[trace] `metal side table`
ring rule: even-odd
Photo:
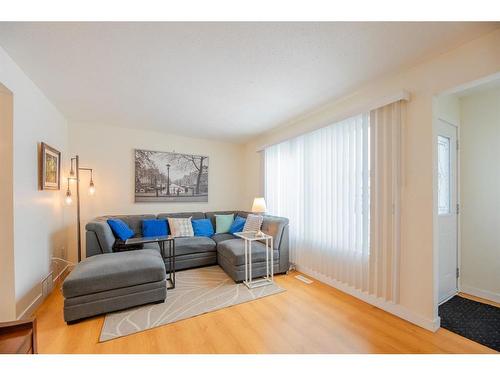
[[[273,237],[261,232],[236,232],[234,235],[241,238],[245,241],[245,279],[244,284],[250,289],[259,287],[274,283],[273,272],[274,274],[273,251]],[[266,252],[266,275],[253,281],[252,272],[252,242],[260,240],[265,240]]]

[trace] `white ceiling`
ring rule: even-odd
[[[367,81],[453,48],[498,27],[498,23],[194,23],[6,23],[0,24],[0,44],[25,72],[70,121],[149,129],[205,138],[215,138],[240,142],[278,125],[333,98],[343,95]]]

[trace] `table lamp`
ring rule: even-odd
[[[267,208],[266,205],[265,199],[262,197],[256,197],[253,202],[253,203],[251,211],[256,214],[261,214],[265,213]],[[260,228],[256,235],[258,236],[262,236],[263,234]],[[261,216],[263,215],[258,215]]]

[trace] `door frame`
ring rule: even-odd
[[[443,303],[449,300],[459,293],[461,289],[460,279],[461,273],[461,206],[462,208],[461,201],[460,166],[460,128],[459,124],[455,124],[439,116],[437,118],[436,127],[435,142],[437,141],[439,121],[443,122],[450,126],[454,127],[456,130],[456,150],[455,154],[456,158],[455,162],[456,164],[455,178],[456,200],[457,207],[454,208],[457,210],[456,227],[457,244],[456,251],[456,262],[459,273],[456,282],[457,292],[439,303],[439,294],[438,297],[438,306]],[[439,275],[438,273],[437,286],[439,292]],[[436,191],[438,182],[436,178],[435,185]],[[437,155],[436,155],[435,162],[437,166]],[[439,255],[439,245],[438,247],[438,257]],[[435,208],[437,211],[437,203]],[[439,217],[438,212],[437,215]],[[438,230],[439,232],[439,225]]]
[[[439,255],[438,236],[438,222],[437,183],[437,141],[436,143],[439,117],[437,113],[437,99],[442,96],[458,93],[466,89],[471,88],[496,80],[500,78],[500,71],[492,74],[446,89],[440,92],[435,93],[432,98],[432,146],[433,162],[432,166],[433,182],[433,193],[432,197],[433,201],[433,253],[432,257],[433,261],[433,311],[434,320],[436,329],[440,326],[440,320],[438,312],[439,294],[439,276],[438,259]],[[460,265],[461,259],[460,257],[461,251],[460,230],[461,224],[459,213],[457,221],[459,240],[458,242],[459,256],[458,260]],[[460,190],[457,191],[457,201],[461,204]],[[460,151],[457,154],[457,163],[460,163]],[[460,126],[457,137],[460,141]],[[458,284],[460,292],[461,287],[460,278]],[[459,167],[456,173],[459,174]],[[457,189],[461,187],[457,185]]]

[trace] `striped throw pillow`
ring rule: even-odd
[[[246,219],[246,220],[245,224],[243,228],[243,232],[255,232],[260,230],[263,220],[263,216],[259,215],[249,214]]]
[[[168,218],[168,221],[171,234],[174,237],[193,237],[194,235],[193,229],[191,221],[191,217],[187,218]]]

